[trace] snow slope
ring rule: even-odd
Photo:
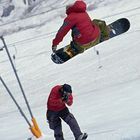
[[[63,22],[64,15],[63,10],[54,9],[51,13],[48,14],[49,20],[46,20],[46,15],[42,13],[42,16],[35,16],[34,23],[41,22],[37,25],[32,23],[30,18],[27,20],[20,20],[21,23],[15,26],[15,30],[8,30],[13,28],[13,24],[7,24],[1,27],[7,29],[6,34],[12,34],[4,37],[8,45],[11,56],[15,56],[14,63],[24,88],[33,112],[42,131],[46,135],[46,139],[53,139],[53,133],[49,128],[45,118],[46,106],[46,101],[52,87],[58,84],[68,83],[73,86],[74,103],[70,110],[76,117],[83,131],[89,134],[88,140],[140,140],[140,93],[139,95],[140,87],[140,54],[139,56],[140,48],[139,46],[140,42],[139,36],[140,36],[140,0],[118,0],[110,1],[112,0],[93,1],[87,0],[90,10],[88,11],[91,18],[101,18],[105,20],[109,23],[119,18],[125,17],[129,19],[131,23],[131,29],[126,33],[96,46],[96,48],[100,53],[100,61],[93,48],[87,51],[83,54],[76,57],[62,65],[57,65],[52,62],[50,58],[51,50],[51,42],[54,37],[57,30]],[[27,140],[27,138],[31,136],[28,126],[20,114],[1,83],[0,84],[0,125],[1,123],[0,135],[2,140]],[[29,119],[30,119],[24,100],[22,99],[22,95],[18,87],[5,51],[0,51],[0,74],[26,113]],[[63,122],[63,129],[66,140],[74,139],[67,125]],[[68,34],[62,43],[57,47],[61,47],[69,42],[70,38],[70,34]],[[17,27],[21,27],[22,31],[14,33],[12,32],[19,31]],[[39,12],[39,8],[44,5],[44,4],[35,9]],[[30,24],[30,29],[26,30],[23,30],[28,28]],[[94,11],[92,6],[96,7]],[[68,3],[69,1],[61,1]],[[2,46],[2,42],[0,42],[0,46]],[[99,69],[99,65],[103,67]],[[59,16],[57,15],[59,10]]]

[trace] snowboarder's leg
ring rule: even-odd
[[[98,44],[100,40],[100,37],[86,44],[82,45],[76,42],[73,42],[74,46],[73,44],[73,49],[74,47],[77,51],[77,53],[82,53],[86,50]]]
[[[78,124],[74,116],[73,116],[70,112],[64,120],[69,126],[71,130],[72,131],[75,138],[77,140],[78,138],[82,133]]]
[[[78,47],[82,50],[78,53],[82,53],[86,50],[96,45],[100,42],[100,37],[99,37],[94,40],[86,44],[82,45],[81,45]]]
[[[61,113],[61,115],[60,115],[63,120],[68,124],[70,128],[73,133],[74,136],[76,140],[78,140],[79,136],[83,134],[82,133],[78,124],[74,116],[72,116],[74,115],[70,113],[67,107],[66,109],[64,109]]]
[[[59,117],[59,116],[58,112],[48,111],[47,112],[47,117],[49,124],[50,129],[54,130],[54,134],[55,140],[64,140],[63,135],[62,129],[61,120]]]
[[[109,34],[110,32],[108,26],[107,26],[105,21],[97,19],[95,19],[91,22],[93,22],[93,24],[95,24],[100,28],[101,34],[101,40],[100,38],[101,42],[105,40],[109,39]]]
[[[64,140],[63,136],[62,127],[60,124],[59,126],[57,126],[54,130],[54,134],[55,140]],[[60,119],[60,121],[61,121],[61,120]]]
[[[65,52],[70,56],[68,57],[72,57],[78,54],[79,53],[75,45],[77,45],[73,43],[75,42],[71,41],[72,42],[63,49],[65,49],[64,52]]]

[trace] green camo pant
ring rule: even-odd
[[[96,19],[95,18],[92,22],[97,25],[100,29],[101,32],[100,41],[101,42],[105,40],[109,39],[109,30],[108,26],[107,26],[105,21]]]

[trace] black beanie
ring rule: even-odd
[[[63,91],[70,93],[72,93],[72,89],[70,85],[66,84],[65,84],[61,87],[63,87]]]

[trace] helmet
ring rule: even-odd
[[[65,85],[62,85],[63,92],[70,93],[72,93],[72,89],[70,85],[67,84],[63,84]]]

